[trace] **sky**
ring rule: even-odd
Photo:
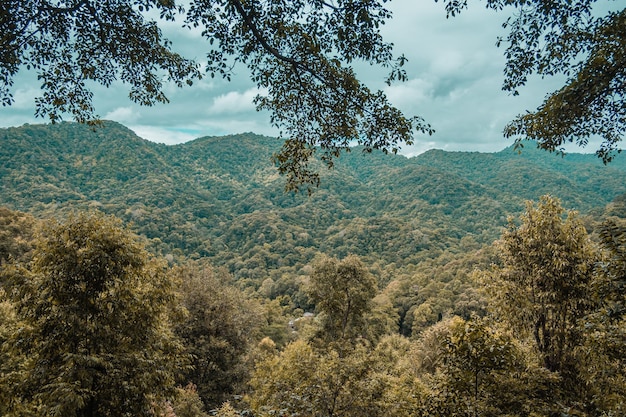
[[[557,89],[563,80],[532,78],[516,97],[503,91],[504,47],[496,47],[497,37],[507,35],[501,25],[507,13],[488,10],[478,3],[470,4],[470,8],[455,17],[446,18],[445,6],[432,0],[393,0],[386,4],[395,16],[382,28],[385,39],[394,44],[395,55],[404,54],[408,59],[406,66],[408,81],[387,86],[383,81],[386,74],[378,68],[360,64],[356,69],[359,76],[372,90],[384,90],[391,103],[401,109],[408,116],[419,115],[437,131],[433,136],[416,135],[414,146],[402,146],[401,153],[411,157],[432,148],[452,151],[496,152],[512,144],[512,139],[505,139],[502,133],[504,126],[517,115],[536,108],[547,94]],[[100,87],[94,89],[96,112],[100,117],[124,124],[141,137],[155,142],[174,144],[205,136],[217,136],[249,132],[277,137],[278,131],[270,125],[268,112],[256,112],[252,99],[259,92],[249,79],[246,68],[241,65],[234,70],[236,74],[231,82],[207,77],[186,88],[165,87],[170,103],[147,107],[139,106],[128,99],[126,86],[117,86],[107,89]],[[14,105],[0,109],[0,127],[19,126],[25,123],[47,123],[46,119],[34,118],[34,99],[39,93],[35,74],[23,72],[14,80]],[[175,49],[187,57],[202,60],[209,46],[197,31],[183,30],[172,24],[162,25],[165,36],[172,40]]]

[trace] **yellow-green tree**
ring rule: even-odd
[[[266,358],[259,362],[251,382],[253,391],[250,397],[251,408],[260,416],[343,417],[375,416],[388,417],[407,417],[416,414],[421,404],[421,384],[407,370],[404,360],[409,350],[407,341],[395,336],[385,339],[374,350],[360,344],[346,356],[334,349],[320,351],[304,340],[299,340],[288,345],[283,352]]]
[[[44,416],[62,415],[67,416],[149,416],[175,394],[175,377],[188,363],[181,344],[170,328],[177,301],[173,283],[167,275],[165,262],[151,257],[137,237],[122,227],[119,220],[96,213],[72,215],[64,222],[49,221],[36,243],[33,261],[28,267],[6,267],[24,276],[22,296],[16,306],[17,316],[25,325],[20,332],[13,332],[3,344],[9,344],[17,354],[29,358],[19,385],[3,386],[2,391],[28,405],[29,413]]]
[[[593,309],[591,285],[594,265],[597,258],[584,226],[572,211],[566,214],[558,199],[543,195],[537,205],[527,201],[525,212],[520,216],[521,224],[517,224],[511,219],[497,246],[500,251],[501,264],[485,275],[484,280],[492,296],[492,306],[497,317],[511,324],[519,336],[531,338],[542,358],[545,368],[565,374],[575,369],[574,349],[580,344],[581,329],[577,322]]]
[[[552,373],[538,366],[512,335],[491,324],[488,319],[477,318],[466,320],[459,317],[454,317],[432,327],[422,334],[416,359],[421,377],[429,389],[427,399],[423,410],[427,415],[440,416],[512,416],[547,415],[551,409],[545,393],[555,389],[557,379]]]
[[[183,341],[187,350],[192,356],[192,367],[186,371],[183,378],[185,383],[192,381],[207,410],[218,407],[227,400],[232,400],[232,397],[247,379],[250,371],[246,359],[253,342],[257,341],[262,318],[260,305],[244,296],[242,292],[228,283],[228,276],[221,276],[208,267],[204,267],[189,262],[187,265],[175,268],[173,274],[181,284],[181,303],[189,313],[175,328],[176,333]]]
[[[590,401],[594,408],[609,415],[619,415],[626,407],[626,223],[623,219],[613,218],[608,220],[602,225],[600,236],[603,253],[602,259],[597,265],[593,288],[596,308],[581,324],[585,325],[584,345],[579,348],[579,356]]]
[[[355,255],[341,260],[325,257],[315,264],[307,291],[316,305],[319,325],[310,340],[300,339],[288,345],[282,352],[266,356],[257,362],[251,383],[253,391],[250,396],[251,407],[258,415],[339,417],[374,416],[411,416],[419,407],[419,381],[406,371],[407,363],[403,361],[408,355],[408,341],[398,336],[384,337],[388,315],[383,306],[392,311],[391,303],[380,300],[378,304],[373,300],[377,292],[375,279]]]
[[[0,287],[0,415],[19,415],[25,410],[24,399],[16,396],[14,391],[10,387],[19,386],[23,381],[26,367],[28,366],[28,358],[16,345],[15,336],[25,330],[25,324],[18,316],[16,306],[9,298],[4,289]]]
[[[377,293],[376,281],[356,256],[352,255],[341,260],[325,257],[319,260],[314,266],[307,292],[314,303],[319,314],[320,329],[318,335],[320,339],[327,343],[343,342],[352,341],[360,337],[367,338],[367,314],[372,310],[372,301]]]
[[[537,204],[528,201],[518,224],[510,219],[508,227],[496,245],[499,250],[500,263],[490,271],[479,274],[491,297],[490,306],[496,319],[508,325],[519,339],[530,344],[539,358],[542,367],[559,378],[558,387],[552,387],[552,408],[582,413],[596,409],[593,391],[589,386],[592,366],[586,366],[583,352],[589,348],[587,340],[591,330],[590,319],[598,309],[595,268],[599,259],[597,249],[591,242],[585,228],[574,212],[565,213],[558,199],[544,195]]]
[[[0,264],[9,261],[28,261],[32,249],[36,225],[36,221],[31,215],[10,210],[4,207],[0,207]]]

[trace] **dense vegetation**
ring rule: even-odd
[[[3,186],[0,204],[45,216],[71,208],[98,208],[131,224],[135,231],[151,239],[150,246],[164,255],[179,254],[192,258],[209,257],[215,265],[226,265],[241,278],[258,279],[287,267],[292,272],[307,264],[317,252],[341,256],[351,253],[405,266],[435,256],[465,237],[483,244],[495,240],[509,215],[520,211],[524,200],[535,199],[544,194],[558,195],[566,207],[585,212],[602,207],[626,191],[626,160],[618,160],[606,167],[589,155],[572,154],[562,158],[526,147],[521,154],[508,149],[495,154],[431,151],[414,158],[377,153],[363,155],[357,147],[325,174],[323,186],[310,197],[283,192],[284,182],[270,162],[271,155],[278,150],[281,141],[248,134],[217,138],[203,138],[173,147],[144,141],[122,126],[110,122],[102,129],[68,123],[45,126],[26,126],[1,130],[0,170]]]
[[[414,158],[353,151],[325,175],[322,187],[310,197],[283,193],[283,183],[270,164],[274,140],[249,134],[222,138],[205,138],[172,147],[145,142],[120,125],[95,130],[79,125],[30,126],[1,130],[0,168],[3,187],[0,216],[0,415],[150,415],[203,416],[209,409],[220,415],[375,416],[622,415],[626,396],[624,290],[626,224],[625,165],[618,160],[607,168],[592,156],[569,155],[564,159],[525,148],[521,156],[509,149],[495,154],[429,152]],[[579,208],[584,214],[566,213],[562,206]]]

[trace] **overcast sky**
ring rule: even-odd
[[[433,136],[417,136],[413,147],[403,147],[402,154],[414,155],[433,148],[448,150],[497,152],[512,143],[501,135],[506,122],[527,110],[535,110],[547,93],[557,89],[559,80],[533,79],[516,98],[501,90],[504,64],[503,49],[495,46],[497,36],[505,34],[501,26],[507,15],[484,9],[480,4],[474,3],[460,15],[447,20],[443,4],[428,0],[394,0],[387,4],[395,16],[383,29],[387,40],[394,43],[397,54],[403,53],[409,59],[406,69],[410,80],[388,87],[383,82],[384,73],[379,69],[359,66],[358,73],[372,90],[384,89],[392,103],[409,115],[420,115],[437,130]],[[142,107],[128,101],[126,88],[96,89],[95,103],[98,116],[124,124],[146,139],[171,144],[200,137],[252,132],[273,136],[278,134],[270,125],[268,112],[256,112],[252,100],[258,91],[249,80],[244,66],[236,68],[237,76],[230,82],[208,78],[195,83],[191,88],[168,88],[166,92],[171,103],[152,107]],[[16,80],[14,94],[16,102],[13,106],[0,109],[0,127],[17,126],[27,123],[43,123],[48,121],[34,118],[34,97],[38,94],[36,77],[32,74],[21,73]],[[189,57],[202,60],[207,49],[206,43],[196,32],[177,30],[169,24],[163,31],[174,43],[175,48]]]

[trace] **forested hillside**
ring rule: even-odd
[[[393,281],[422,286],[420,297],[401,309],[408,310],[427,301],[432,304],[424,324],[431,323],[443,311],[459,311],[473,305],[475,294],[468,295],[468,265],[489,261],[489,255],[477,257],[470,254],[497,239],[508,216],[520,212],[526,199],[536,200],[545,193],[561,198],[565,207],[582,211],[603,210],[606,204],[626,191],[626,163],[619,158],[606,167],[592,155],[569,155],[564,158],[526,146],[521,154],[509,148],[492,154],[432,150],[414,158],[378,153],[363,153],[358,147],[342,157],[330,172],[322,168],[322,184],[311,196],[284,192],[284,179],[279,176],[270,159],[281,143],[274,139],[251,134],[201,138],[173,147],[142,140],[126,127],[108,121],[103,127],[93,128],[79,124],[31,125],[1,130],[3,145],[0,151],[1,205],[43,217],[57,217],[71,209],[97,209],[121,218],[136,232],[149,238],[148,247],[172,261],[184,258],[209,260],[213,266],[225,266],[242,288],[261,289],[269,297],[287,296],[296,307],[310,307],[300,287],[308,275],[307,266],[320,254],[341,257],[356,254],[374,271],[381,287]],[[401,327],[409,334],[413,323],[401,320]]]
[[[562,415],[593,416],[620,415],[626,395],[624,368],[624,266],[626,262],[626,166],[620,159],[605,167],[591,155],[552,156],[527,146],[520,155],[511,149],[492,154],[429,151],[415,158],[363,152],[357,148],[342,157],[332,171],[322,171],[322,184],[311,196],[283,192],[284,182],[270,162],[277,141],[252,134],[200,139],[177,146],[154,145],[114,122],[98,128],[65,123],[51,126],[24,126],[0,131],[0,178],[0,415],[29,415],[130,413],[134,415],[191,417],[251,415],[390,416]],[[563,207],[580,210],[582,216],[566,212]]]
[[[151,239],[150,246],[161,253],[194,258],[207,257],[216,265],[224,265],[239,278],[255,281],[269,276],[276,278],[305,266],[318,253],[341,256],[351,253],[364,257],[368,262],[406,266],[439,256],[443,252],[457,247],[461,239],[487,244],[498,236],[507,216],[521,211],[522,202],[548,193],[560,197],[565,207],[585,212],[603,207],[626,190],[626,162],[619,158],[606,167],[592,155],[568,155],[564,158],[526,146],[521,154],[508,149],[492,154],[432,150],[414,158],[378,153],[364,154],[357,147],[341,158],[332,171],[322,171],[322,185],[310,196],[283,192],[284,180],[277,173],[270,158],[281,144],[275,139],[249,134],[199,139],[171,147],[143,140],[122,126],[108,121],[102,129],[75,124],[31,125],[1,130],[0,173],[2,180],[1,205],[39,215],[62,213],[65,209],[95,207],[131,223],[134,230]]]

